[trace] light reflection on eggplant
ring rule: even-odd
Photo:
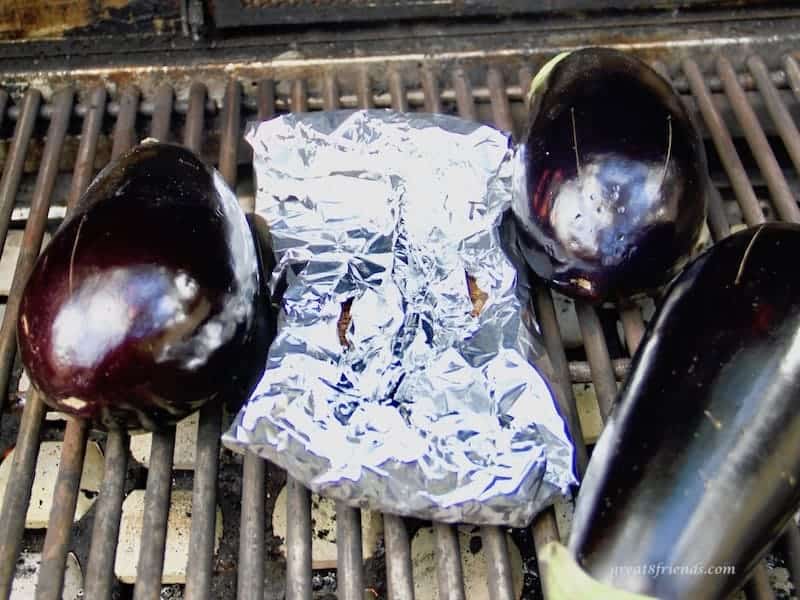
[[[800,253],[800,225],[770,224],[731,235],[692,262],[673,284],[640,345],[616,407],[594,451],[578,499],[569,548],[592,577],[622,589],[664,599],[723,598],[741,584],[800,504],[800,283],[790,258]],[[651,572],[620,569],[624,565],[661,565],[663,569],[726,566],[735,568],[735,573],[714,574]]]
[[[87,191],[74,214],[55,235],[37,263],[21,299],[18,335],[22,359],[32,381],[53,408],[93,420],[101,426],[156,429],[172,424],[208,401],[243,400],[263,368],[271,317],[259,265],[259,250],[235,196],[218,174],[183,147],[150,143],[138,146],[101,172]]]

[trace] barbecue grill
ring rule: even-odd
[[[149,21],[99,23],[61,38],[0,44],[0,162],[0,244],[16,264],[0,331],[0,387],[4,388],[0,451],[14,450],[0,520],[0,598],[9,595],[22,548],[42,552],[36,598],[60,599],[69,552],[75,552],[84,570],[84,598],[160,598],[171,492],[180,489],[192,491],[191,528],[185,588],[169,592],[187,598],[311,598],[334,592],[341,599],[414,599],[410,538],[423,523],[384,514],[383,543],[364,568],[359,510],[336,505],[336,577],[312,574],[312,504],[308,490],[260,458],[220,451],[220,436],[231,415],[208,405],[200,412],[194,471],[173,470],[175,430],[154,434],[147,469],[129,458],[130,438],[125,433],[98,434],[80,420],[46,421],[46,408],[35,392],[19,392],[21,368],[16,355],[15,327],[20,294],[48,231],[53,231],[101,166],[146,136],[183,143],[221,171],[248,210],[254,210],[250,153],[242,140],[245,122],[286,112],[364,107],[448,113],[485,122],[518,136],[524,123],[524,95],[537,68],[557,52],[585,45],[609,45],[636,53],[670,79],[698,121],[706,141],[713,184],[707,224],[712,240],[720,240],[737,227],[777,219],[800,222],[800,133],[800,10],[789,3],[666,2],[654,9],[641,2],[550,2],[534,13],[521,2],[507,2],[499,12],[488,3],[418,3],[380,2],[359,13],[360,2],[325,2],[317,21],[312,2],[239,2],[207,4],[190,0],[162,9],[148,7]],[[579,469],[585,468],[592,418],[606,417],[645,326],[642,303],[614,308],[565,303],[541,286],[532,299],[551,359],[559,402],[576,440]],[[113,573],[123,500],[134,489],[146,490],[135,585],[120,584]],[[64,440],[46,531],[25,530],[25,520],[42,440]],[[466,598],[457,527],[433,524],[438,597],[449,600]],[[479,533],[488,565],[486,587],[492,600],[514,599],[506,531],[485,526]],[[549,509],[526,531],[511,532],[527,566],[523,597],[542,598],[535,567],[535,549],[563,534]],[[88,441],[98,441],[104,452],[105,476],[91,511],[73,525]],[[785,561],[793,582],[800,582],[800,534],[794,521],[776,546],[772,560]],[[270,521],[277,491],[286,479],[288,507],[284,562],[277,551]],[[774,598],[767,567],[760,566],[744,589],[747,599]],[[224,533],[215,551],[216,506],[221,505]],[[575,385],[590,385],[594,394],[576,404]],[[19,249],[5,242],[18,230],[23,231]],[[569,317],[577,315],[578,331],[568,331]],[[388,15],[396,19],[388,24],[374,20]]]

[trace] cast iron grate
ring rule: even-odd
[[[15,325],[20,292],[39,252],[46,229],[52,229],[62,215],[58,205],[72,206],[100,166],[146,136],[181,142],[216,164],[229,184],[246,191],[251,176],[241,135],[247,119],[267,118],[279,112],[373,106],[452,113],[488,122],[519,135],[524,117],[523,96],[531,81],[531,68],[492,64],[466,69],[457,66],[423,64],[410,88],[400,72],[342,74],[334,70],[310,79],[227,81],[221,101],[212,101],[200,76],[179,100],[170,81],[153,88],[145,96],[133,85],[118,86],[112,93],[101,83],[68,85],[46,95],[33,86],[13,100],[0,90],[0,132],[9,132],[0,187],[0,244],[5,244],[10,228],[25,228],[0,333],[0,388],[17,390]],[[655,64],[665,75],[672,75],[702,127],[709,145],[715,192],[711,198],[707,229],[715,242],[743,223],[751,226],[771,217],[800,222],[797,202],[800,144],[796,122],[800,90],[800,67],[792,54],[770,64],[754,54],[739,73],[724,55],[716,60],[714,73],[703,73],[693,58],[685,58],[677,71]],[[73,517],[87,441],[94,435],[82,421],[70,420],[62,431],[44,423],[45,408],[37,394],[30,392],[19,415],[4,399],[3,429],[16,440],[9,485],[0,517],[0,597],[8,597],[25,535],[25,519],[41,438],[55,435],[64,441],[50,521],[43,540],[37,599],[60,599],[67,557],[74,541]],[[231,568],[214,559],[214,532],[220,470],[220,435],[225,417],[216,406],[201,410],[193,485],[192,523],[185,598],[198,599],[222,596],[217,581],[225,569],[237,571],[236,592],[229,588],[226,597],[251,600],[264,598],[267,556],[268,481],[276,470],[250,454],[242,460],[238,553]],[[85,569],[85,598],[132,597],[137,600],[159,599],[173,474],[174,430],[154,435],[146,483],[144,521],[136,584],[121,591],[113,572],[123,498],[130,486],[129,439],[123,432],[100,436],[105,452],[106,475],[94,509]],[[579,447],[579,469],[585,468],[587,456],[572,384],[592,382],[601,416],[606,417],[645,326],[641,306],[633,303],[613,312],[575,303],[583,348],[565,350],[552,293],[541,287],[532,297],[554,368],[559,400]],[[310,495],[300,484],[287,478],[286,598],[312,598]],[[364,599],[365,587],[359,510],[337,505],[337,596],[346,600]],[[385,572],[376,593],[402,600],[414,598],[408,521],[384,515]],[[434,524],[439,599],[457,600],[466,598],[457,532],[454,526]],[[515,598],[505,531],[485,526],[480,533],[487,558],[489,596],[494,600]],[[552,510],[538,517],[527,534],[536,548],[560,535]],[[793,581],[800,581],[800,534],[793,523],[781,540]],[[773,594],[762,564],[745,590],[748,598],[772,598]],[[253,210],[252,194],[241,194],[246,210]],[[539,595],[535,580],[525,588],[532,598]],[[36,173],[32,191],[25,185]]]

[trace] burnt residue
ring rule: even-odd
[[[180,11],[178,1],[139,0],[8,0],[0,5],[0,39],[24,40],[61,38],[68,36],[131,33],[148,33],[161,34],[172,33],[180,30]]]
[[[342,303],[341,304],[341,311],[340,316],[337,322],[337,331],[340,344],[343,348],[349,348],[351,344],[347,337],[348,332],[352,321],[352,317],[351,310],[353,299],[351,298]]]
[[[180,16],[180,8],[178,0],[95,0],[91,1],[90,18],[85,26],[68,31],[65,35],[70,36],[125,34],[148,34],[165,35],[178,33],[181,29]]]

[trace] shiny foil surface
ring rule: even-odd
[[[517,272],[502,249],[498,226],[511,201],[513,151],[506,136],[491,128],[449,116],[378,111],[338,111],[286,116],[250,125],[246,136],[253,149],[257,185],[256,210],[269,224],[277,263],[270,284],[280,307],[277,336],[271,346],[263,378],[223,439],[230,448],[252,451],[278,464],[316,492],[359,506],[441,521],[523,526],[574,482],[573,448],[549,385],[532,363],[544,350],[516,292]]]

